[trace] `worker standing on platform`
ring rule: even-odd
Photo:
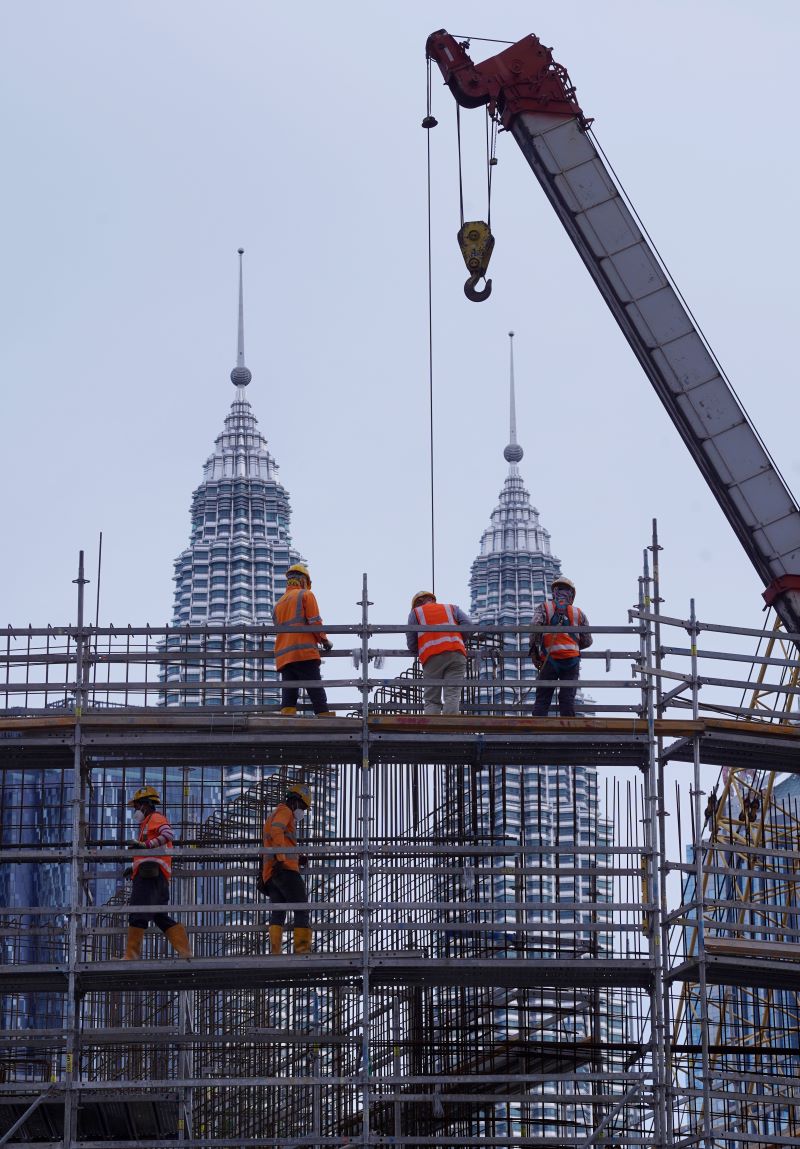
[[[593,644],[593,639],[590,633],[575,633],[567,628],[588,626],[588,618],[574,603],[576,591],[575,584],[563,575],[557,575],[551,583],[551,598],[537,606],[533,618],[533,626],[564,626],[563,631],[532,636],[529,652],[536,666],[539,678],[568,682],[577,681],[579,677],[581,651]],[[559,713],[561,717],[574,717],[577,686],[558,685]],[[536,688],[533,716],[547,716],[556,686]]]
[[[457,626],[470,625],[471,619],[456,605],[438,603],[433,592],[421,591],[414,595],[408,620],[408,626],[452,626],[453,631],[407,632],[407,647],[412,654],[418,657],[422,666],[424,680],[446,679],[446,686],[426,685],[424,691],[424,714],[430,716],[459,713],[462,688],[466,677],[467,657],[464,639]]]
[[[126,842],[127,848],[135,850],[132,866],[132,886],[130,904],[141,906],[163,906],[168,904],[172,862],[170,854],[173,848],[173,831],[166,816],[155,809],[162,802],[158,791],[151,786],[144,786],[136,791],[127,805],[133,808],[133,817],[137,825],[137,835]],[[150,920],[160,929],[180,957],[189,959],[192,955],[185,927],[165,913],[144,911],[130,914],[126,949],[123,960],[134,960],[140,958],[143,937]]]
[[[287,911],[277,907],[282,903],[307,903],[308,899],[306,885],[299,868],[307,862],[305,856],[285,852],[285,848],[297,847],[297,822],[306,816],[311,806],[311,793],[309,787],[299,782],[288,786],[285,798],[267,818],[263,828],[264,860],[262,868],[262,889],[273,905],[269,921],[270,955],[282,954],[283,934]],[[295,954],[309,954],[311,949],[311,933],[308,910],[295,909],[293,915],[293,941]]]
[[[275,637],[275,661],[283,681],[281,715],[296,716],[299,688],[289,683],[307,680],[321,680],[319,645],[327,652],[332,649],[332,645],[322,628],[322,620],[316,598],[311,591],[311,581],[308,569],[304,564],[296,563],[288,568],[286,590],[273,609],[273,621],[276,626],[284,626],[288,624],[317,626],[321,629],[317,633],[281,631]],[[334,712],[329,710],[325,688],[312,686],[305,688],[316,716],[334,717]]]

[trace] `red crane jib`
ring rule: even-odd
[[[575,89],[565,68],[553,61],[551,50],[543,46],[535,35],[528,36],[494,56],[478,64],[473,63],[462,44],[443,29],[429,35],[426,46],[426,55],[438,65],[451,92],[461,106],[473,108],[488,104],[491,114],[497,112],[504,127],[508,129],[514,118],[522,112],[540,111],[578,118],[585,128],[591,122],[584,117],[575,95]]]

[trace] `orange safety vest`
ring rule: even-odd
[[[466,646],[459,631],[451,632],[418,633],[418,658],[423,665],[433,655],[450,651],[460,652],[466,656]],[[420,625],[456,625],[453,605],[439,603],[427,603],[413,609]]]
[[[297,854],[287,855],[281,852],[282,847],[297,847],[296,824],[293,810],[282,802],[269,816],[264,824],[263,833],[263,843],[267,851],[262,869],[262,878],[265,883],[269,881],[276,861],[282,862],[287,869],[299,872],[299,858]]]
[[[145,842],[151,838],[158,837],[161,829],[165,825],[169,827],[169,821],[164,815],[156,811],[147,816],[139,826],[139,842]],[[134,878],[142,862],[154,862],[158,864],[167,880],[171,879],[171,869],[172,861],[170,857],[153,853],[145,855],[134,855],[132,866]],[[170,840],[161,848],[172,851],[173,846]]]
[[[311,591],[297,587],[289,587],[273,609],[273,619],[276,626],[285,624],[314,625],[322,623],[316,598]],[[275,638],[275,660],[277,669],[294,662],[310,660],[321,661],[317,643],[327,639],[323,630],[317,633],[296,633],[286,632],[278,633]]]
[[[563,632],[545,634],[541,635],[541,643],[549,657],[559,660],[580,656],[580,649],[578,637],[565,629]],[[567,616],[570,626],[583,626],[581,610],[570,604],[566,609]],[[550,600],[544,602],[546,620],[544,625],[550,625],[556,612],[555,604]]]

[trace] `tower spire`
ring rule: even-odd
[[[509,331],[510,363],[510,440],[504,451],[504,457],[510,464],[514,465],[520,462],[524,454],[523,448],[517,443],[515,394],[514,365],[513,343],[514,331]]]
[[[252,379],[251,371],[245,366],[244,353],[244,326],[243,303],[243,259],[244,249],[238,248],[239,260],[239,281],[238,322],[237,357],[236,365],[230,374],[231,382],[237,387],[246,387]]]

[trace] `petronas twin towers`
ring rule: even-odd
[[[236,391],[231,408],[204,468],[203,478],[192,497],[190,542],[175,561],[173,625],[271,623],[273,606],[285,588],[286,569],[301,557],[292,545],[290,526],[291,509],[288,492],[278,478],[278,467],[259,428],[246,393],[253,376],[245,364],[242,269],[240,248],[237,363],[229,375]],[[549,532],[540,524],[538,510],[533,507],[518,468],[524,449],[517,443],[512,342],[510,373],[510,441],[503,454],[510,467],[489,527],[484,531],[471,574],[471,613],[477,622],[510,625],[530,623],[535,605],[543,600],[561,564],[551,553]]]

